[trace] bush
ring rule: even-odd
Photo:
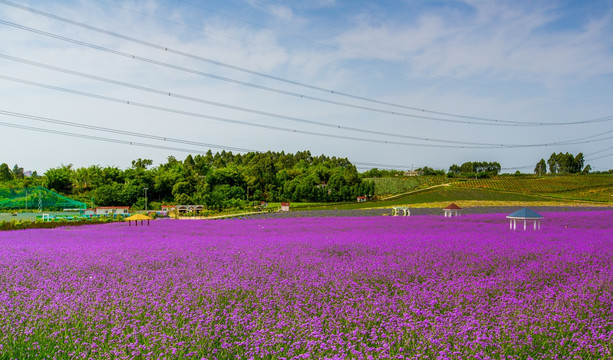
[[[125,221],[124,217],[120,215],[116,216],[104,217],[67,221],[69,220],[62,219],[54,221],[44,221],[39,219],[35,221],[23,220],[18,220],[4,221],[0,222],[0,231],[17,230],[40,228],[44,229],[53,228],[64,226],[76,226],[96,224],[103,224],[113,222],[121,222]]]

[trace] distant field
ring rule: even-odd
[[[388,199],[376,201],[371,201],[363,203],[352,203],[320,204],[316,206],[307,207],[309,210],[322,209],[360,209],[412,205],[419,204],[420,207],[428,207],[427,204],[431,203],[437,206],[444,203],[455,202],[463,204],[474,203],[474,206],[502,206],[528,202],[541,205],[553,205],[552,199],[543,196],[512,193],[486,189],[477,189],[448,185],[418,191]]]
[[[540,195],[562,199],[607,202],[613,202],[613,175],[575,175],[573,176],[549,176],[538,178],[522,178],[504,177],[489,179],[469,180],[453,184],[460,187],[486,189],[506,191],[523,194]]]
[[[425,190],[401,196],[380,202],[380,204],[384,203],[389,206],[415,204],[421,203],[450,202],[464,200],[489,201],[503,202],[508,201],[522,201],[527,202],[542,201],[546,200],[545,197],[523,194],[510,193],[485,189],[475,189],[450,185]]]
[[[445,183],[448,182],[447,178],[443,176],[416,176],[414,177],[396,177],[374,178],[366,178],[365,181],[373,181],[375,184],[375,196],[381,196],[390,195],[403,193]]]

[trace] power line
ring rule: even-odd
[[[178,0],[178,1],[191,6],[197,8],[242,22],[250,24],[263,28],[291,37],[310,42],[318,46],[330,48],[342,52],[357,56],[367,60],[380,62],[400,68],[407,68],[401,64],[379,58],[377,58],[354,51],[350,51],[339,47],[321,43],[302,36],[286,32],[237,17],[207,8],[199,4],[197,4],[183,0]],[[449,76],[434,75],[435,77],[450,79],[454,81],[492,89],[500,90],[493,86],[451,77]],[[441,115],[445,113],[415,108],[397,104],[393,104],[385,102],[380,102],[391,105],[407,109],[413,109],[419,111],[425,111]],[[432,76],[433,74],[420,69],[414,69],[418,72]],[[354,97],[353,95],[341,93],[337,93],[343,96]],[[465,117],[465,115],[449,114],[450,116]],[[480,92],[473,92],[464,90],[464,92],[470,93],[481,94]],[[379,101],[369,98],[369,101],[379,102]],[[468,116],[467,118],[477,119],[477,117]],[[459,90],[451,88],[454,92]],[[331,91],[326,89],[321,89],[324,91]]]
[[[118,134],[144,138],[169,142],[174,142],[224,150],[234,151],[239,153],[258,152],[263,152],[259,150],[198,142],[159,136],[155,135],[125,131],[117,129],[106,128],[73,123],[65,121],[40,117],[31,115],[0,111],[0,114],[9,116],[18,117],[70,126],[75,126],[87,129]],[[125,145],[151,148],[165,150],[192,153],[206,153],[202,150],[198,150],[145,143],[133,141],[116,139],[105,137],[95,136],[70,132],[16,124],[0,122],[0,126],[51,134],[113,143]],[[405,166],[384,164],[357,162],[351,162],[357,166],[369,166],[399,168],[409,168]]]
[[[539,147],[550,146],[558,144],[579,144],[587,142],[603,141],[613,138],[613,136],[605,138],[593,140],[592,137],[603,135],[601,134],[590,136],[590,140],[575,139],[558,143],[534,144],[511,146],[478,146],[429,144],[404,142],[357,137],[330,134],[261,124],[192,112],[122,99],[66,88],[0,75],[0,79],[16,82],[24,84],[68,93],[102,100],[145,108],[187,116],[201,118],[238,125],[256,127],[286,132],[315,136],[339,139],[366,142],[393,145],[446,148],[473,148],[480,149],[503,148],[526,147]]]
[[[299,134],[339,139],[366,142],[393,145],[447,148],[491,148],[493,147],[479,146],[447,145],[433,144],[413,143],[373,139],[339,135],[294,129],[277,126],[258,124],[246,121],[232,119],[198,113],[143,103],[80,91],[26,80],[0,75],[0,79],[2,79],[29,85],[68,93],[113,102],[177,114],[187,116],[212,120],[238,125],[262,128],[266,129]]]
[[[18,117],[57,124],[78,127],[98,131],[163,141],[166,142],[172,142],[239,152],[245,153],[250,152],[260,152],[262,151],[252,149],[221,145],[178,139],[142,133],[138,133],[116,129],[74,123],[66,121],[35,116],[31,115],[0,110],[0,114],[8,116]],[[8,127],[31,131],[79,138],[91,140],[108,142],[125,145],[151,148],[156,149],[192,153],[206,153],[201,150],[190,149],[160,145],[96,136],[43,128],[10,123],[0,122],[0,126]],[[367,162],[351,162],[359,168],[368,168],[407,169],[410,167],[403,165],[396,165]],[[501,170],[524,169],[531,168],[532,164],[527,166],[509,167],[502,168]],[[584,161],[591,161],[607,157],[613,156],[613,152],[605,155],[590,159]]]
[[[607,147],[609,148],[602,149],[598,151],[593,152],[585,154],[585,156],[589,156],[594,155],[599,153],[604,152],[608,150],[613,149],[613,147]]]
[[[252,109],[207,100],[147,87],[142,86],[131,83],[120,81],[98,76],[75,71],[21,58],[0,53],[0,58],[54,71],[59,72],[103,82],[153,93],[160,95],[217,106],[246,112],[261,115],[325,127],[377,135],[387,136],[417,140],[446,143],[485,146],[504,146],[504,144],[486,143],[448,140],[433,138],[412,136],[350,127],[311,120]]]
[[[340,106],[390,115],[445,122],[477,125],[500,126],[558,126],[577,125],[613,121],[613,116],[609,116],[593,119],[569,122],[554,122],[556,123],[511,121],[468,116],[427,110],[400,105],[338,92],[338,95],[353,97],[357,99],[423,112],[466,119],[472,119],[477,121],[451,119],[418,115],[375,108],[326,99],[237,80],[163,62],[158,61],[148,58],[122,52],[97,45],[25,26],[6,21],[0,19],[0,23],[26,31],[102,51],[168,68],[218,80],[284,95]],[[199,57],[195,55],[174,50],[168,48],[101,29],[90,27],[95,31],[111,34],[120,38],[153,47],[162,50],[205,61],[216,61]],[[334,91],[296,82],[305,86],[320,89],[327,92],[334,93]],[[0,2],[12,6],[20,7],[19,5],[11,3],[5,0],[0,0]],[[90,29],[89,25],[78,23],[71,20],[65,19],[71,23],[75,23]],[[262,73],[261,76],[272,78],[276,77]],[[252,70],[235,67],[246,72],[252,72]],[[233,67],[233,65],[217,62],[228,67]],[[292,80],[277,78],[287,82],[292,82]],[[55,19],[55,15],[44,13],[50,16]],[[257,71],[252,73],[259,74]]]
[[[0,126],[10,127],[20,129],[39,132],[74,137],[92,140],[110,142],[119,144],[136,146],[167,150],[184,152],[195,153],[204,153],[197,150],[173,147],[142,143],[131,141],[108,138],[75,133],[61,131],[15,124],[10,123],[0,122]]]
[[[256,152],[257,150],[231,146],[213,144],[174,138],[165,136],[159,136],[147,134],[140,132],[132,132],[123,130],[85,124],[66,121],[44,117],[21,113],[2,110],[0,108],[0,114],[2,115],[22,118],[59,125],[74,127],[90,130],[105,132],[122,135],[137,137],[166,142],[180,143],[181,144],[229,150],[241,152]]]
[[[445,112],[436,111],[379,100],[324,88],[317,86],[268,74],[237,66],[185,52],[125,35],[96,27],[29,7],[13,3],[6,0],[0,0],[0,3],[33,13],[76,26],[107,35],[156,49],[186,57],[250,74],[314,90],[358,100],[410,110],[440,115],[477,120],[497,122],[505,122],[507,121],[488,118],[463,115]],[[203,7],[183,1],[185,3],[195,7]],[[355,54],[363,57],[363,55]]]
[[[138,85],[131,83],[120,81],[67,69],[25,59],[0,53],[0,57],[9,60],[54,71],[121,86],[166,96],[179,98],[185,100],[197,102],[266,116],[331,128],[351,131],[365,133],[372,135],[379,135],[431,142],[438,142],[452,144],[499,147],[516,147],[531,146],[531,144],[509,144],[457,141],[433,138],[412,136],[343,126],[336,124],[332,124],[262,111],[231,105],[193,97]],[[550,146],[564,144],[571,144],[577,141],[598,137],[613,132],[613,130],[584,138],[559,142],[540,144],[536,144],[539,146]]]
[[[224,145],[214,144],[188,140],[129,131],[105,127],[84,124],[20,113],[7,111],[0,109],[0,115],[23,118],[42,122],[103,132],[167,142],[233,151],[242,153],[255,152],[261,152],[261,150]],[[15,124],[0,122],[0,126],[10,127],[27,130],[54,134],[59,135],[77,137],[91,140],[112,142],[120,144],[146,147],[158,149],[185,152],[203,153],[202,151],[190,149],[135,142],[81,134],[76,133]],[[410,166],[402,165],[397,165],[366,162],[353,162],[351,163],[361,168],[407,169]],[[530,169],[534,165],[524,165],[526,166],[506,167],[500,170]],[[586,162],[608,157],[613,155],[613,153],[585,160]],[[600,153],[609,150],[613,147],[609,147],[593,153],[592,154]]]
[[[592,161],[608,157],[613,156],[613,153],[608,153],[610,154],[603,155],[589,159],[584,160],[586,161]]]

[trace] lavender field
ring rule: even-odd
[[[50,229],[0,232],[0,359],[159,359],[379,359],[383,358],[440,359],[583,359],[613,358],[613,211],[604,211],[545,213],[541,231],[510,231],[504,214],[473,214],[451,219],[440,216],[303,218],[199,221],[157,220],[149,226],[129,227],[124,223]]]

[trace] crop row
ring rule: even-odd
[[[515,194],[497,191],[493,191],[488,189],[477,189],[466,187],[461,187],[450,185],[429,189],[397,198],[385,202],[389,205],[402,204],[414,204],[421,203],[468,200],[503,201],[533,201],[542,200],[541,198],[524,194]]]
[[[529,194],[551,195],[560,197],[591,200],[610,201],[613,194],[613,177],[609,176],[552,176],[530,179],[505,177],[489,179],[478,179],[455,183],[455,185],[473,188],[493,189],[507,191]]]

